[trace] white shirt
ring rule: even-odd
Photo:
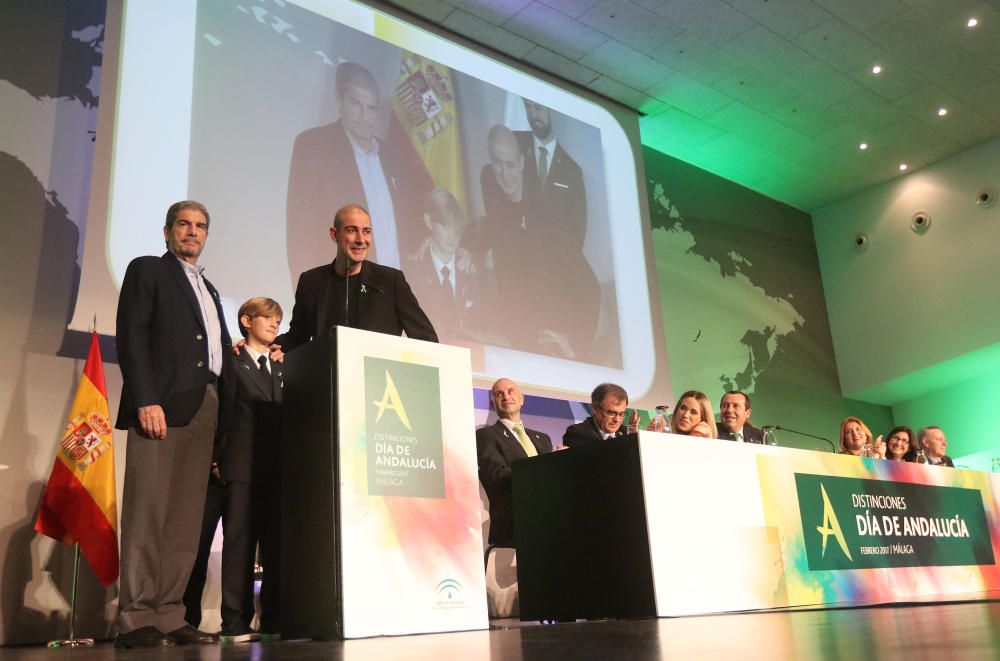
[[[254,363],[256,363],[259,367],[259,360],[260,356],[265,355],[258,352],[252,348],[248,344],[243,346],[247,351]],[[270,360],[266,360],[265,363],[266,368],[269,373],[271,372]]]
[[[209,363],[208,368],[217,376],[221,376],[222,364],[221,326],[215,301],[204,282],[204,267],[193,264],[177,258],[185,273],[198,301],[206,331],[206,338]]]
[[[453,254],[450,261],[446,263],[439,259],[432,248],[430,251],[439,284],[443,284],[444,280],[442,272],[442,268],[446,266],[449,270],[449,276],[448,276],[453,292],[457,291],[455,271],[455,257]]]
[[[377,263],[399,269],[401,264],[396,220],[390,187],[381,164],[380,158],[379,141],[372,137],[373,148],[369,153],[357,144],[353,136],[347,132],[354,154],[357,167],[365,195],[368,213],[372,221],[373,245],[376,250]],[[391,184],[395,189],[395,180]]]

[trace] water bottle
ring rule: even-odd
[[[650,425],[650,430],[660,432],[664,432],[668,430],[667,419],[667,414],[669,407],[665,405],[660,405],[655,407],[656,414],[652,419]]]

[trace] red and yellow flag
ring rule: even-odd
[[[94,331],[84,370],[36,520],[34,530],[67,544],[79,543],[81,551],[100,580],[107,586],[117,579],[119,571],[114,453],[111,422],[98,336]]]
[[[450,68],[409,51],[403,50],[393,105],[395,114],[433,179],[435,186],[449,190],[464,207],[466,195],[455,91]]]

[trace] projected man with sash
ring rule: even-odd
[[[485,214],[482,232],[487,264],[492,266],[502,310],[498,309],[495,326],[514,348],[570,358],[589,355],[597,325],[601,297],[598,281],[582,250],[587,220],[573,215],[587,212],[579,167],[554,142],[549,143],[559,156],[559,169],[549,171],[550,185],[542,186],[522,147],[519,135],[501,124],[490,128],[488,139],[490,163],[483,167],[480,178]],[[567,191],[585,201],[581,204],[564,195]],[[551,137],[551,125],[547,124],[546,135]],[[563,176],[565,171],[575,172],[574,176]],[[549,189],[559,191],[550,196]]]
[[[292,154],[287,193],[287,246],[290,274],[297,274],[326,259],[327,247],[316,238],[328,228],[331,212],[353,202],[367,208],[377,221],[373,259],[386,266],[399,268],[407,255],[415,253],[421,244],[423,226],[420,216],[424,196],[433,188],[431,177],[406,136],[391,119],[385,140],[377,135],[382,111],[382,95],[375,77],[366,67],[354,62],[343,62],[336,70],[335,88],[340,118],[336,122],[304,131],[296,139]]]

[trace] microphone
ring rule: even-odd
[[[827,438],[799,431],[777,425],[765,425],[760,428],[765,431],[786,431],[790,433],[823,441],[829,445],[831,450],[834,454],[838,453],[836,448],[832,442]]]

